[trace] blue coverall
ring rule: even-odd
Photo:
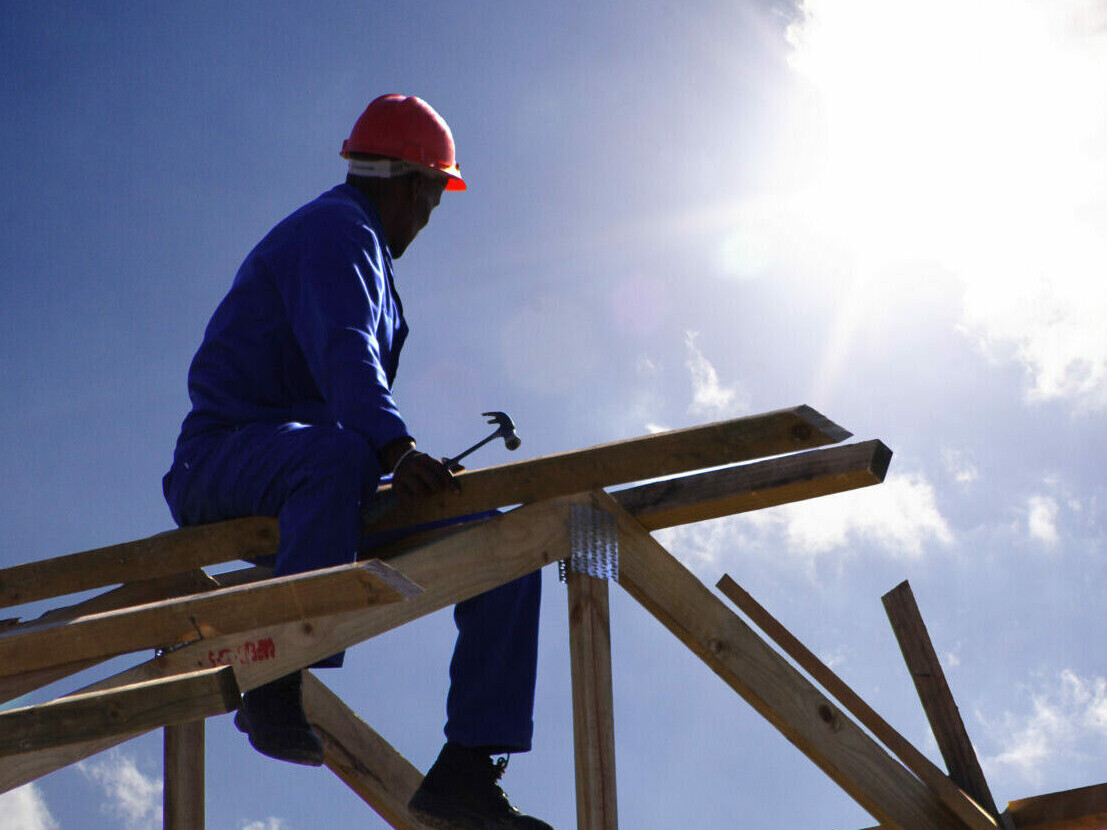
[[[281,221],[245,259],[230,290],[213,315],[189,372],[188,386],[192,409],[185,419],[163,490],[174,519],[183,527],[249,515],[277,516],[281,532],[274,574],[284,575],[355,561],[360,545],[360,505],[374,493],[382,474],[377,453],[387,442],[409,434],[390,391],[408,329],[393,280],[391,256],[379,219],[370,201],[352,185],[343,183]],[[526,752],[531,745],[541,579],[537,572],[455,606],[458,637],[450,668],[446,736],[449,741],[498,752]],[[324,663],[341,666],[342,654]]]

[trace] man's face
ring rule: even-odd
[[[446,186],[446,179],[432,178],[415,174],[412,179],[408,202],[406,208],[401,236],[391,245],[393,258],[399,258],[407,247],[427,224],[432,212],[438,205]]]

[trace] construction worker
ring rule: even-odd
[[[458,488],[449,469],[417,447],[391,391],[408,328],[391,268],[427,223],[444,191],[465,191],[449,126],[427,103],[414,96],[385,95],[368,104],[340,151],[349,164],[347,180],[285,218],[248,254],[229,291],[212,316],[188,374],[191,409],[184,421],[163,489],[173,517],[182,526],[252,515],[277,516],[281,535],[273,572],[279,576],[355,561],[360,543],[359,512],[384,474],[392,473],[392,486],[402,505]],[[492,756],[530,750],[536,665],[540,578],[537,572],[455,607],[458,637],[450,667],[445,746],[410,803],[412,811],[429,826],[470,830],[552,830],[545,822],[519,814],[497,784],[507,763]],[[320,766],[324,747],[304,714],[300,671],[245,693],[234,722],[258,751],[280,760]],[[318,665],[341,666],[341,654]]]

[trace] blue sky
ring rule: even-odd
[[[472,3],[7,3],[0,15],[0,164],[5,188],[0,226],[0,476],[1,566],[147,536],[172,526],[158,488],[186,407],[185,374],[206,322],[245,254],[276,221],[345,176],[337,149],[366,102],[385,91],[420,94],[452,124],[468,192],[449,195],[396,270],[412,329],[395,392],[422,446],[445,455],[483,437],[482,410],[506,409],[517,421],[526,457],[807,402],[863,439],[882,438],[896,453],[884,486],[658,534],[709,585],[729,572],[925,753],[940,761],[878,598],[909,578],[998,801],[1107,781],[1107,678],[1101,632],[1107,401],[1105,115],[1107,13],[1093,0],[820,0],[665,3],[616,1],[590,4]],[[855,804],[621,592],[612,592],[620,813],[625,827],[863,827],[872,823]],[[373,726],[423,769],[439,750],[452,625],[448,611],[359,647],[328,681]],[[328,772],[281,765],[254,754],[225,718],[208,722],[210,830],[297,830],[386,826]],[[158,828],[160,739],[151,735],[0,798],[0,828],[81,830]],[[563,828],[575,825],[564,589],[547,573],[535,752],[514,759],[505,785],[519,805]],[[492,448],[477,463],[510,460]]]

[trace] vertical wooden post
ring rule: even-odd
[[[575,749],[577,830],[617,830],[613,703],[608,592],[608,581],[569,571],[567,576]]]
[[[205,830],[205,719],[182,724],[164,727],[164,765],[163,824],[164,830]]]

